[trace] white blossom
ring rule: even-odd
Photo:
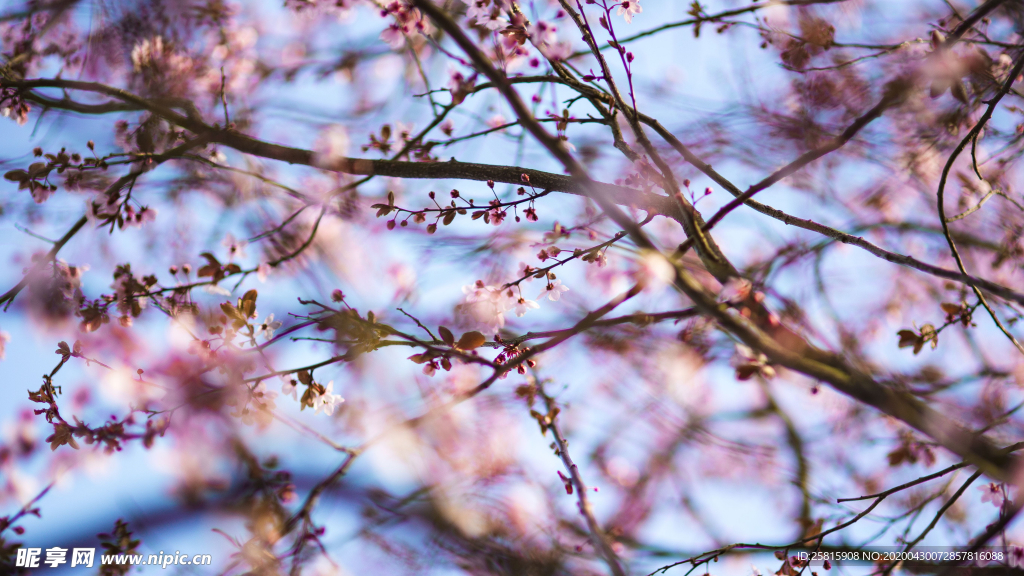
[[[552,301],[558,301],[560,298],[562,293],[569,291],[569,288],[563,285],[560,280],[555,280],[548,283],[544,291],[543,291],[538,295],[537,299],[540,300],[546,297]]]
[[[522,317],[529,309],[538,309],[539,305],[537,302],[519,297],[515,305],[515,312],[518,317]]]
[[[274,321],[274,314],[270,313],[256,328],[256,334],[265,336],[268,340],[272,338],[276,329],[280,328],[282,322],[278,321]]]
[[[619,6],[616,15],[622,15],[627,23],[631,23],[633,15],[638,14],[642,12],[642,8],[640,5],[639,0],[623,0]]]
[[[237,239],[229,232],[222,241],[222,245],[228,249],[229,260],[233,260],[235,257],[242,258],[246,257],[245,249],[248,244],[248,241],[243,239]]]
[[[1001,487],[995,483],[991,483],[978,487],[978,490],[983,492],[981,500],[983,503],[987,502],[991,502],[995,507],[1000,508],[1004,501],[1004,494]]]
[[[283,395],[288,396],[290,395],[293,399],[297,400],[297,387],[294,380],[288,379],[282,379],[283,381],[281,389]]]
[[[333,381],[331,381],[326,385],[324,393],[319,396],[315,399],[315,412],[319,413],[321,410],[329,416],[333,415],[336,405],[344,401],[341,395],[333,394]]]

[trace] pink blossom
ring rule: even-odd
[[[543,55],[550,60],[559,61],[567,59],[572,53],[572,44],[569,42],[563,41],[549,44],[545,44],[539,47]],[[569,149],[574,149],[571,144]]]
[[[750,281],[741,278],[731,277],[726,283],[719,292],[718,301],[725,303],[737,303],[743,301],[750,295],[753,286]]]
[[[496,9],[478,16],[475,22],[478,25],[483,26],[493,31],[505,28],[509,25],[508,20],[501,16],[500,12]]]
[[[333,415],[335,409],[337,404],[344,402],[344,398],[339,395],[333,393],[333,381],[331,381],[326,385],[324,393],[318,396],[315,400],[315,412],[318,413],[322,411],[329,416]]]
[[[5,358],[6,344],[11,340],[10,334],[4,331],[0,330],[0,360],[3,360]]]
[[[265,262],[258,265],[256,272],[257,277],[260,282],[265,282],[269,276],[271,269],[270,263]]]
[[[204,287],[204,291],[210,294],[226,296],[230,296],[231,292],[227,290],[227,289],[215,284],[209,284]]]
[[[268,340],[273,338],[274,332],[277,329],[282,325],[282,321],[274,321],[274,314],[269,314],[256,328],[256,335],[262,335]]]
[[[518,317],[522,317],[529,309],[538,309],[539,305],[537,302],[520,297],[516,302],[515,307],[515,312]]]
[[[387,43],[391,48],[397,50],[403,48],[405,41],[405,30],[400,26],[396,24],[392,24],[380,34],[380,39]]]
[[[517,274],[517,278],[526,278],[525,282],[526,281],[531,281],[533,278],[533,274],[536,273],[537,269],[528,265],[524,262],[520,262],[518,267]]]
[[[489,0],[472,0],[466,3],[468,4],[466,15],[467,19],[471,20],[487,14],[489,11]]]
[[[638,263],[638,267],[634,274],[636,281],[647,288],[662,289],[666,287],[674,281],[675,277],[675,267],[664,256],[659,253],[652,251],[645,251]]]
[[[126,226],[140,228],[144,223],[153,222],[156,218],[156,210],[148,207],[143,207],[137,212],[130,204],[125,207],[123,216],[124,216]]]
[[[1008,554],[1008,563],[1011,568],[1015,568],[1024,567],[1024,547],[1014,545],[1010,547]]]
[[[144,206],[140,210],[137,215],[137,222],[139,226],[148,223],[155,222],[157,214],[157,209]]]
[[[345,157],[348,151],[350,142],[347,131],[344,126],[336,124],[328,127],[320,133],[313,146],[314,157],[313,158],[314,165],[320,167],[327,168],[331,166],[340,159]]]
[[[627,23],[631,23],[633,15],[638,14],[642,12],[642,8],[640,5],[639,0],[623,0],[619,6],[616,15],[622,15]]]
[[[453,104],[459,104],[471,93],[475,85],[476,75],[466,78],[462,72],[456,69],[449,70],[449,79],[447,86],[452,95],[452,100]],[[452,130],[452,125],[451,121],[445,121],[440,127],[443,132],[450,135]]]
[[[252,395],[253,401],[262,407],[271,410],[275,408],[275,399],[279,393],[268,390],[264,382],[260,382],[252,391]]]
[[[118,210],[118,204],[103,194],[99,194],[92,199],[86,206],[86,217],[91,221],[108,217],[117,214]]]
[[[553,280],[547,284],[546,288],[537,296],[538,300],[542,299],[546,297],[552,301],[558,301],[560,298],[562,293],[569,291],[569,288],[563,285],[560,280]]]
[[[488,211],[488,219],[490,224],[494,226],[498,226],[503,223],[504,218],[507,216],[507,212],[501,208],[495,207]]]
[[[557,41],[557,26],[541,20],[529,27],[528,31],[531,39],[535,45],[553,43]]]
[[[1005,497],[1001,486],[995,483],[989,483],[989,484],[977,487],[982,493],[981,501],[984,503],[987,502],[991,502],[996,508],[1000,508],[1004,504]]]
[[[281,389],[283,395],[288,396],[290,395],[293,399],[297,400],[297,387],[294,380],[290,379],[286,379],[282,378],[283,381]]]
[[[477,281],[477,284],[464,286],[462,290],[466,297],[463,303],[458,306],[457,310],[467,315],[483,332],[495,333],[505,325],[504,313],[512,308],[512,298],[509,290],[502,290],[494,286],[484,285],[482,281]]]
[[[229,261],[233,261],[236,257],[241,258],[245,258],[246,256],[245,249],[248,244],[248,241],[243,239],[237,239],[230,233],[228,233],[222,242],[222,246],[228,249],[228,253]]]
[[[76,299],[81,293],[80,287],[81,287],[83,274],[91,268],[88,264],[71,266],[59,258],[55,264],[55,269],[58,279],[58,285],[64,297],[68,299]]]
[[[31,194],[35,203],[42,204],[53,194],[54,190],[45,185],[31,184]]]
[[[736,369],[736,375],[739,380],[747,380],[756,374],[759,374],[766,379],[770,379],[775,377],[776,373],[775,369],[768,364],[768,359],[765,354],[758,352],[743,344],[735,344],[736,355],[732,359],[731,363]]]

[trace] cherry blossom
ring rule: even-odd
[[[539,304],[535,301],[526,299],[522,297],[519,297],[516,302],[515,307],[515,312],[518,317],[524,316],[528,309],[539,309]]]
[[[388,3],[383,12],[389,14],[394,18],[394,23],[390,24],[381,34],[380,38],[389,44],[392,49],[399,50],[405,46],[406,38],[415,33],[422,34],[429,34],[432,30],[432,26],[422,15],[418,9],[414,9],[402,2],[395,2]]]
[[[339,159],[345,157],[349,150],[350,140],[346,128],[339,124],[333,124],[321,132],[313,146],[314,156],[313,160],[315,165],[323,167],[329,167]]]
[[[387,43],[392,49],[397,50],[401,49],[405,45],[406,31],[403,26],[396,24],[391,24],[379,35],[380,39]]]
[[[265,382],[260,382],[252,391],[252,395],[253,401],[257,403],[262,407],[271,410],[275,408],[275,399],[279,393],[267,389]]]
[[[124,214],[125,224],[130,227],[142,227],[143,224],[154,222],[156,220],[157,210],[149,207],[142,207],[137,213],[134,207],[129,204],[124,210]]]
[[[661,254],[649,251],[645,251],[638,262],[638,267],[634,275],[637,282],[641,284],[645,287],[656,289],[663,289],[670,285],[675,278],[675,269],[671,262]]]
[[[86,206],[86,215],[89,220],[93,221],[118,214],[118,206],[116,202],[104,195],[97,195],[88,202]]]
[[[344,402],[344,398],[339,395],[333,393],[333,379],[325,387],[324,392],[315,399],[315,412],[318,413],[322,411],[329,416],[333,415],[335,409],[337,404]]]
[[[490,13],[490,0],[470,0],[467,4],[467,8],[466,15],[467,19],[472,20]]]
[[[1001,508],[1005,500],[1004,492],[1001,486],[993,482],[978,487],[978,490],[982,492],[981,502],[990,502],[997,508]]]
[[[751,575],[812,573],[787,542],[832,527],[832,544],[870,533],[879,546],[896,546],[922,536],[921,502],[946,503],[928,537],[1004,547],[1008,566],[1024,565],[1019,526],[995,522],[955,488],[980,471],[981,499],[1006,514],[1021,479],[1011,445],[1024,423],[1017,384],[1024,384],[1024,210],[1017,184],[1024,169],[1024,99],[1015,81],[1024,71],[1012,2],[828,2],[677,2],[644,31],[625,32],[645,0],[288,0],[272,3],[117,0],[92,13],[71,2],[24,2],[0,15],[0,120],[6,127],[0,250],[7,265],[0,291],[0,381],[0,402],[18,416],[0,426],[0,548],[24,560],[38,523],[59,528],[63,503],[139,491],[140,518],[163,513],[165,483],[176,502],[175,525],[225,530],[213,571],[334,573],[339,566],[362,566],[368,545],[381,572],[491,574],[498,567],[585,574],[708,573],[713,566]],[[161,536],[99,510],[103,549],[130,556],[155,547]],[[660,526],[665,518],[684,518],[691,502],[717,530],[708,546]],[[750,495],[741,506],[719,506],[706,487],[728,484]],[[721,45],[748,56],[751,65],[737,72],[721,67]],[[351,510],[353,546],[333,526],[330,508]],[[786,502],[754,527],[745,507]],[[745,550],[751,529],[780,549]],[[161,480],[139,457],[161,463],[172,474]],[[849,521],[880,490],[893,495]],[[658,52],[685,45],[685,59]]]
[[[509,123],[504,116],[500,114],[495,114],[488,119],[486,123],[490,128],[499,128]]]
[[[631,23],[633,16],[642,12],[642,8],[640,5],[640,0],[623,0],[619,5],[616,14],[623,16],[627,23]]]
[[[571,43],[566,41],[560,41],[542,45],[539,48],[544,56],[551,60],[559,61],[566,60],[573,52],[573,48]],[[570,151],[575,151],[575,147],[566,141],[566,145],[570,148]]]
[[[259,264],[256,270],[257,277],[260,282],[265,283],[269,276],[271,271],[271,267],[269,263],[265,262]]]
[[[530,26],[528,30],[532,41],[537,45],[553,43],[557,41],[557,26],[545,21],[541,20]]]
[[[543,291],[538,295],[537,299],[540,300],[546,297],[552,301],[558,301],[560,298],[562,293],[569,291],[568,287],[564,286],[560,280],[553,280],[548,283]]]
[[[70,265],[62,259],[58,259],[55,265],[55,271],[58,278],[58,285],[64,297],[68,299],[78,299],[83,296],[81,291],[82,279],[83,274],[91,268],[88,264],[78,265]],[[116,281],[113,287],[120,286]]]
[[[481,329],[487,332],[493,333],[505,326],[505,312],[513,308],[513,300],[510,290],[503,290],[495,286],[485,285],[479,280],[476,284],[463,286],[462,290],[466,296],[463,303],[456,308],[462,312]]]
[[[753,286],[749,280],[737,278],[732,278],[721,289],[718,296],[718,301],[725,303],[737,303],[746,299],[751,293]]]
[[[1009,547],[1008,558],[1008,563],[1011,568],[1019,568],[1024,567],[1024,547],[1014,545]]]
[[[507,211],[499,207],[495,207],[488,211],[488,216],[490,224],[494,226],[498,226],[502,224],[504,220],[507,215]]]
[[[477,25],[485,27],[493,31],[505,28],[509,25],[509,21],[501,15],[501,13],[495,6],[495,8],[478,16],[475,21]]]
[[[211,284],[203,287],[203,290],[209,294],[225,296],[230,296],[232,293],[225,288],[216,284]]]
[[[47,201],[54,191],[55,190],[44,185],[31,186],[31,194],[33,199],[36,204],[42,204]]]
[[[246,257],[245,249],[248,245],[248,241],[243,239],[236,239],[233,234],[228,233],[222,242],[222,246],[227,247],[229,261],[233,261],[236,257],[241,259]]]
[[[517,278],[525,278],[525,281],[530,281],[535,278],[533,278],[533,274],[536,273],[537,269],[521,261],[518,266],[517,273]]]
[[[739,380],[748,380],[756,374],[758,374],[767,379],[775,378],[776,373],[775,369],[768,364],[768,360],[766,355],[760,352],[756,352],[749,347],[743,344],[736,344],[735,347],[736,354],[732,360],[732,364],[736,369],[736,375]]]
[[[268,340],[273,338],[274,332],[277,329],[282,325],[282,321],[274,321],[274,314],[271,313],[260,323],[256,327],[255,334],[264,336]]]
[[[467,78],[460,70],[453,68],[449,70],[449,78],[447,86],[452,96],[452,104],[461,104],[472,91],[475,85],[476,79],[475,74]],[[453,124],[451,120],[447,120],[438,127],[447,135],[451,135],[453,128]]]
[[[297,393],[297,388],[296,382],[292,379],[282,377],[282,383],[281,390],[283,395],[288,396],[290,395],[294,400],[298,400]]]

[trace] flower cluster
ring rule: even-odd
[[[759,375],[767,380],[775,377],[776,373],[775,369],[770,365],[765,354],[758,352],[743,344],[735,344],[736,355],[733,359],[732,363],[736,370],[736,377],[740,380],[748,380],[754,376]]]
[[[329,416],[333,415],[337,406],[344,402],[344,398],[340,395],[333,393],[333,379],[325,386],[314,381],[309,370],[302,370],[297,373],[297,378],[286,379],[282,378],[282,393],[286,396],[290,396],[294,399],[297,398],[297,390],[300,383],[307,387],[300,400],[302,409],[308,407],[313,408],[315,413],[322,412]]]
[[[520,318],[529,310],[540,308],[538,303],[523,296],[521,288],[515,290],[511,287],[499,287],[485,284],[479,279],[475,284],[463,286],[462,290],[465,295],[463,302],[457,306],[457,310],[468,316],[476,324],[489,333],[497,333],[505,324],[505,312],[512,311]],[[563,293],[570,290],[557,279],[549,279],[545,287],[537,296],[537,300],[548,299],[552,301],[558,301]],[[534,271],[528,266],[521,262],[520,270]]]
[[[159,35],[141,40],[132,48],[130,56],[136,79],[149,91],[178,96],[184,95],[196,76],[200,66],[188,55]]]
[[[565,41],[559,41],[557,35],[557,27],[552,23],[544,21],[539,21],[535,24],[531,25],[528,29],[530,39],[534,45],[546,58],[557,61],[567,59],[572,52],[572,43]]]
[[[491,0],[472,0],[469,4],[466,17],[476,25],[495,31],[505,28],[509,25],[509,21],[501,15],[506,11],[511,7],[506,0],[494,0],[493,6]]]
[[[498,343],[504,345],[503,350],[496,357],[494,361],[497,365],[515,364],[517,373],[521,375],[525,375],[528,368],[534,368],[537,364],[535,360],[528,358],[523,362],[521,357],[530,352],[529,348],[513,343],[506,343],[502,341],[500,337],[496,336],[495,339]],[[499,375],[499,378],[504,379],[509,375],[510,371],[506,370]]]
[[[399,50],[405,46],[406,38],[414,34],[429,35],[433,29],[431,24],[421,13],[418,9],[412,8],[403,2],[395,1],[386,5],[381,12],[382,16],[393,16],[394,22],[380,34],[380,38],[390,45],[392,49]]]

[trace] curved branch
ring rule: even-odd
[[[966,268],[955,242],[949,231],[949,220],[946,216],[944,204],[944,193],[948,176],[954,162],[969,142],[975,140],[989,120],[1000,101],[1011,88],[1013,83],[1024,69],[1024,52],[1017,59],[1017,60],[1000,89],[990,101],[988,106],[976,125],[958,145],[948,159],[941,173],[936,200],[939,219],[943,232],[955,261],[961,273],[967,275]],[[1024,347],[1003,324],[988,303],[978,287],[972,286],[974,292],[998,328],[1023,355]]]

